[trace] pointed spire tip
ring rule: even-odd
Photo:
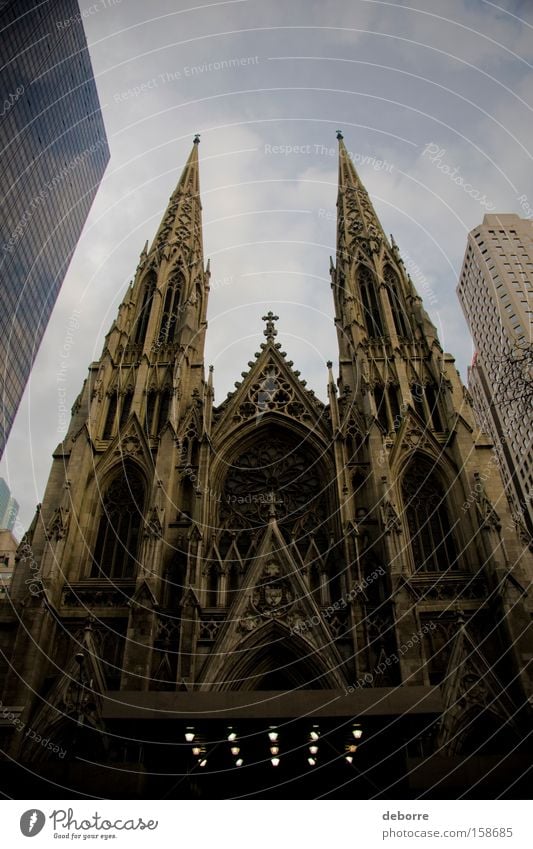
[[[193,140],[193,144],[198,145],[200,142],[200,134],[198,133],[196,133]]]
[[[336,132],[336,137],[338,141],[343,140],[344,137],[342,132],[339,128]]]

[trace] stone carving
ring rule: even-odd
[[[54,512],[47,528],[47,538],[50,540],[54,540],[58,541],[64,538],[68,531],[70,519],[70,512],[68,508],[59,507]]]
[[[270,562],[264,568],[260,578],[252,593],[251,599],[254,610],[265,618],[274,618],[285,617],[292,606],[294,599],[290,582],[287,578],[282,577],[279,565],[274,562]]]

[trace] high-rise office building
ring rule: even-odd
[[[525,538],[533,535],[533,223],[514,214],[487,214],[481,225],[470,232],[457,291],[475,343],[476,354],[469,372],[469,384],[480,421],[491,435],[499,458],[508,496],[513,507],[513,520]]]
[[[0,11],[0,36],[2,47],[0,82],[2,93],[0,163],[3,184],[0,212],[0,452],[1,456],[43,335],[74,251],[109,158],[107,141],[80,12],[76,0],[49,0],[39,3],[28,0],[14,0],[2,4]]]
[[[263,339],[229,396],[215,405],[213,372],[204,363],[210,273],[203,254],[197,139],[150,248],[144,251],[98,360],[93,362],[74,408],[69,431],[54,459],[42,506],[22,543],[8,604],[0,606],[0,698],[19,721],[53,744],[45,749],[17,732],[15,721],[0,730],[1,788],[12,796],[57,796],[57,785],[94,796],[314,798],[318,796],[401,798],[528,794],[531,677],[528,594],[533,558],[514,532],[497,467],[491,475],[491,441],[478,429],[451,355],[445,354],[394,243],[387,238],[339,134],[338,246],[331,276],[339,358],[338,376],[324,364],[325,404],[307,386],[278,340],[277,315],[265,313]]]
[[[0,477],[0,529],[4,529],[13,530],[18,515],[19,505],[15,498],[11,494],[10,490],[4,479]]]

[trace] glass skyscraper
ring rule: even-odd
[[[4,479],[0,477],[0,529],[4,529],[13,530],[18,515],[19,505],[12,495],[8,486]]]
[[[0,166],[2,177],[0,216],[0,452],[1,456],[37,352],[75,248],[109,159],[109,150],[80,11],[76,0],[48,0],[37,4],[32,0],[0,2],[0,81],[2,96],[0,107]]]

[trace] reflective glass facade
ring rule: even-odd
[[[109,151],[80,11],[76,0],[48,0],[36,4],[34,0],[10,0],[0,3],[0,167],[2,178],[0,209],[0,457],[3,450],[37,352],[72,256],[109,159]]]

